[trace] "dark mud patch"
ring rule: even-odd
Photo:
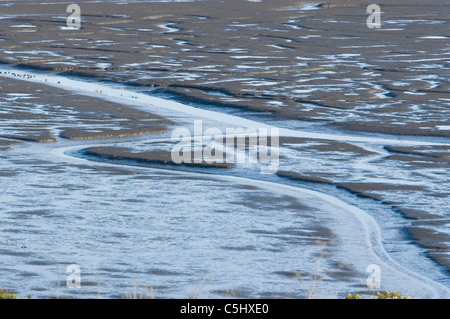
[[[17,175],[17,173],[8,171],[0,171],[0,177],[12,177]]]
[[[122,138],[127,137],[140,136],[148,134],[155,134],[160,133],[165,131],[165,127],[153,127],[147,130],[137,129],[122,129],[118,130],[108,129],[102,129],[94,130],[75,128],[69,128],[60,133],[60,137],[67,139],[74,140],[82,140],[101,139]]]
[[[273,194],[243,193],[241,196],[243,200],[231,202],[233,204],[241,205],[255,209],[267,210],[268,209],[276,211],[279,210],[291,210],[307,212],[307,211],[311,211],[311,208],[299,202],[296,198],[288,196],[275,197],[275,199]]]
[[[247,245],[245,246],[222,246],[221,249],[235,251],[254,251],[258,249],[255,246],[251,245]]]
[[[180,276],[185,274],[181,272],[179,272],[173,271],[164,269],[155,268],[148,271],[148,274],[152,275],[161,276]]]
[[[51,212],[44,210],[33,210],[29,211],[21,211],[9,212],[7,213],[14,216],[14,218],[19,218],[21,219],[26,218],[24,219],[35,217],[51,217],[53,214]]]
[[[279,140],[280,145],[293,149],[300,150],[313,150],[321,152],[338,153],[350,153],[359,156],[373,155],[377,155],[378,153],[371,151],[365,149],[356,145],[344,142],[335,141],[329,140],[319,140],[311,138],[280,137]]]
[[[0,139],[0,147],[6,146],[10,146],[14,145],[23,144],[23,142],[11,140]]]
[[[420,245],[427,248],[427,253],[431,258],[447,268],[447,272],[450,272],[450,258],[449,254],[450,250],[450,245],[448,244],[450,241],[450,237],[448,234],[440,232],[434,229],[428,227],[422,226],[413,226],[408,229],[410,234],[413,239],[417,241]],[[448,223],[448,221],[443,222],[444,225]]]
[[[334,183],[330,180],[323,178],[315,176],[311,176],[305,175],[290,171],[278,171],[276,174],[277,176],[284,177],[288,178],[292,180],[317,183],[333,184]]]
[[[277,231],[269,231],[260,229],[248,230],[247,232],[265,237],[269,237],[274,238],[280,241],[280,243],[285,243],[299,245],[331,246],[335,244],[335,236],[331,229],[323,226],[318,225],[316,221],[311,220],[307,226],[300,228],[296,228],[290,227],[278,229]],[[277,251],[283,247],[276,247],[273,251]],[[320,258],[320,252],[318,256]]]
[[[22,141],[31,142],[46,143],[57,142],[57,140],[49,130],[38,130],[30,129],[25,132],[24,131],[23,135],[15,135],[17,134],[9,135],[1,135],[1,137],[5,138],[14,139]]]
[[[434,127],[441,125],[447,125],[449,122],[423,123],[395,124],[391,124],[384,122],[376,121],[378,122],[366,121],[347,121],[338,123],[328,124],[331,126],[336,127],[345,131],[357,132],[374,133],[386,134],[393,135],[416,136],[445,137],[450,137],[450,130],[438,130]],[[424,129],[425,126],[428,129]]]
[[[354,279],[355,278],[365,278],[368,276],[365,274],[363,274],[357,271],[350,266],[342,263],[340,262],[334,262],[327,264],[328,269],[324,272],[333,279],[336,279],[340,281],[349,281]]]
[[[412,156],[416,156],[415,160],[420,159],[432,161],[432,160],[439,161],[450,161],[450,146],[441,145],[443,146],[434,146],[412,147],[388,146],[385,147],[386,150],[392,153],[407,155],[411,156],[405,158],[411,158]]]
[[[336,152],[351,153],[355,154],[359,156],[373,155],[377,155],[377,153],[366,150],[363,148],[358,146],[343,142],[331,141],[321,141],[321,145],[316,145],[308,146],[305,148],[313,149],[322,152]]]
[[[133,153],[131,149],[118,147],[96,147],[87,149],[84,152],[85,155],[98,157],[110,160],[131,161],[147,164],[161,164],[174,166],[178,166],[182,165],[191,167],[214,168],[232,168],[235,166],[230,163],[208,163],[202,159],[200,163],[193,163],[194,161],[187,163],[175,163],[171,157],[171,152],[165,151],[152,151],[136,153]]]
[[[398,191],[423,191],[425,187],[413,185],[397,185],[378,183],[341,183],[337,184],[338,188],[344,189],[360,197],[369,198],[375,199],[382,202],[384,198],[382,194],[383,192]]]
[[[0,255],[14,256],[19,257],[29,257],[33,255],[31,252],[17,250],[13,251],[6,249],[0,249]]]

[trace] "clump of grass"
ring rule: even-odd
[[[0,287],[0,299],[17,299],[17,296],[13,293],[12,292],[3,290]]]
[[[406,296],[402,296],[401,297],[400,292],[393,292],[386,291],[385,293],[377,292],[378,299],[411,299],[411,297]]]
[[[18,299],[18,297],[14,293],[10,291],[4,290],[0,288],[0,299]],[[29,294],[27,298],[29,299],[33,298]]]
[[[375,299],[411,299],[411,297],[407,296],[401,296],[400,292],[395,291],[393,292],[385,291],[387,292],[377,292],[377,295],[376,293],[377,298]],[[344,298],[347,299],[361,299],[361,296],[358,294],[349,294]]]
[[[354,294],[349,294],[344,298],[347,299],[361,299],[360,295],[358,294],[352,295]]]

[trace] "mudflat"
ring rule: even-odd
[[[180,124],[173,119],[140,110],[120,102],[105,99],[100,91],[88,96],[31,81],[23,81],[28,69],[104,83],[122,84],[132,89],[206,109],[225,112],[296,130],[309,129],[318,132],[364,136],[384,136],[421,141],[437,141],[432,145],[375,145],[318,138],[280,137],[280,169],[276,175],[282,183],[332,190],[334,196],[354,196],[366,205],[383,228],[397,228],[424,251],[447,275],[450,268],[450,237],[448,233],[449,163],[450,146],[448,55],[449,33],[448,3],[444,1],[377,1],[382,8],[381,29],[369,29],[366,24],[368,1],[324,1],[316,3],[283,0],[258,2],[231,0],[215,1],[130,3],[81,1],[81,29],[68,29],[66,3],[40,3],[36,1],[17,1],[10,5],[1,5],[0,62],[23,70],[15,79],[0,77],[0,150],[2,158],[12,166],[0,172],[2,178],[15,179],[19,166],[40,181],[26,189],[31,192],[48,188],[33,169],[47,170],[56,176],[72,169],[62,164],[26,158],[21,147],[43,143],[42,148],[94,144],[76,155],[92,157],[101,162],[134,163],[172,167],[170,155],[171,143],[158,144],[152,140],[161,137],[168,138],[172,129]],[[315,208],[291,198],[272,196],[245,184],[245,195],[240,199],[230,199],[224,193],[219,213],[242,210],[250,216],[252,210],[260,212],[270,225],[271,215],[284,209],[295,212],[307,223],[303,230],[277,225],[270,228],[247,226],[246,233],[269,240],[263,250],[273,252],[284,251],[284,245],[299,244],[307,246],[317,257],[324,242],[335,250],[337,246],[333,225],[321,226],[312,213]],[[106,185],[111,176],[128,176],[130,184],[158,180],[157,176],[136,173],[134,168],[95,168],[79,165],[72,168],[100,173]],[[363,277],[360,271],[333,257],[327,260],[332,280],[341,281]],[[234,245],[230,239],[220,250],[237,253],[258,251],[262,247],[250,243]],[[53,211],[46,209],[10,214],[11,218],[54,217]],[[290,268],[273,270],[271,274],[285,279],[294,278],[302,271]],[[125,191],[130,198],[124,199],[125,204],[135,203],[143,212],[150,203]],[[193,168],[210,170],[226,168],[235,175],[235,165],[208,165],[201,163]],[[155,268],[149,273],[180,278],[184,272]],[[57,184],[68,190],[78,190],[92,185],[75,182],[71,184]],[[384,209],[403,222],[400,226],[384,221]],[[181,214],[175,217],[175,234],[186,217]],[[241,286],[235,293],[246,298],[253,294]],[[162,195],[146,193],[152,200],[165,202]],[[127,238],[127,234],[116,230],[114,239]],[[239,196],[239,186],[231,185],[233,196]],[[83,194],[82,198],[88,206],[95,200]],[[199,177],[189,182],[194,189],[198,187]],[[2,253],[6,256],[21,253],[5,249]],[[204,197],[212,202],[217,199],[206,191]],[[104,200],[97,204],[105,208],[112,204]],[[168,185],[176,182],[169,177],[163,181]],[[9,157],[16,149],[22,157]],[[217,289],[218,295],[227,295],[227,290]],[[12,226],[6,232],[21,233]],[[93,189],[107,198],[101,189]],[[309,269],[303,273],[312,275],[313,271]],[[176,193],[169,198],[179,199]],[[194,201],[185,200],[194,207]]]
[[[61,72],[94,76],[100,79],[154,88],[177,99],[208,103],[258,112],[286,120],[322,121],[345,130],[395,134],[449,137],[448,120],[448,99],[444,96],[448,91],[447,61],[448,27],[447,5],[445,1],[409,2],[405,4],[401,1],[380,1],[383,11],[381,29],[371,29],[366,26],[367,1],[324,1],[312,10],[304,10],[305,3],[291,0],[255,2],[231,0],[224,1],[130,3],[126,5],[113,1],[102,3],[81,2],[82,16],[81,30],[71,30],[66,27],[66,4],[23,1],[10,6],[2,6],[2,14],[8,19],[0,19],[2,52],[0,62]]]

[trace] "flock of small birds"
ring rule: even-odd
[[[25,74],[20,74],[12,72],[13,73],[4,71],[3,74],[10,74],[16,77],[21,77],[30,79],[33,78],[37,77],[35,75]]]
[[[35,75],[27,74],[21,74],[13,72],[5,71],[2,73],[5,74],[11,75],[15,77],[21,77],[29,79],[36,78],[36,76]],[[102,94],[104,92],[101,90],[95,90],[96,93]],[[137,99],[137,96],[131,96],[131,98],[136,99]],[[61,84],[61,82],[59,81],[56,83]],[[45,83],[46,82],[49,80],[45,79]],[[0,73],[1,75],[1,71]],[[122,97],[122,94],[121,95]]]

